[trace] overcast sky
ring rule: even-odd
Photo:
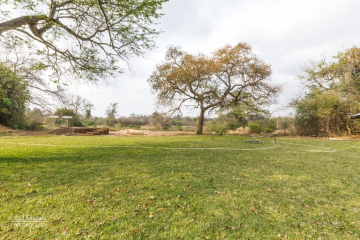
[[[284,85],[284,91],[278,99],[278,106],[271,106],[272,110],[285,105],[294,97],[303,90],[296,78],[301,72],[301,68],[309,59],[320,60],[323,53],[329,58],[337,53],[360,43],[360,15],[358,11],[360,7],[360,0],[221,0],[171,0],[164,4],[162,11],[165,15],[160,19],[158,28],[163,31],[156,40],[157,50],[148,51],[145,58],[138,58],[132,59],[133,72],[127,71],[115,81],[111,80],[108,85],[102,84],[97,87],[91,86],[85,86],[77,87],[71,90],[71,94],[78,94],[94,103],[95,107],[92,115],[99,116],[104,116],[105,110],[110,102],[119,102],[119,115],[126,116],[132,113],[139,114],[150,114],[155,111],[154,106],[155,96],[151,94],[150,87],[146,81],[158,63],[164,59],[166,48],[172,45],[181,46],[183,50],[194,54],[201,52],[208,54],[226,44],[234,45],[240,42],[245,42],[251,45],[254,53],[264,60],[267,64],[271,64],[273,72],[272,81]],[[196,116],[197,111],[183,113],[186,115]],[[274,114],[286,115],[288,111],[284,110]]]

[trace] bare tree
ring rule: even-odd
[[[68,100],[66,104],[68,107],[74,111],[76,115],[85,115],[87,110],[89,110],[94,109],[94,105],[88,100],[83,98],[79,95],[69,95]]]
[[[169,116],[165,113],[154,112],[151,116],[150,118],[150,122],[153,124],[155,128],[159,128],[167,126],[171,125],[170,124],[170,120]]]
[[[122,71],[117,63],[119,60],[128,62],[130,57],[142,55],[146,49],[152,49],[154,45],[154,37],[160,33],[151,27],[155,22],[153,21],[161,16],[158,11],[166,0],[126,0],[122,1],[116,0],[6,0],[0,2],[0,36],[3,42],[6,39],[18,44],[26,44],[34,55],[38,55],[42,60],[41,66],[51,71],[54,78],[66,76],[71,80],[78,79],[83,79],[94,81],[110,76]],[[13,9],[11,13],[8,9]],[[19,17],[10,17],[16,15]]]
[[[255,110],[260,110],[263,105],[270,104],[281,90],[280,86],[271,83],[271,67],[265,63],[251,52],[251,47],[245,43],[240,43],[233,47],[228,45],[214,52],[211,57],[200,54],[196,56],[186,53],[175,47],[170,47],[167,52],[164,63],[158,66],[148,80],[153,90],[157,95],[158,106],[170,108],[171,113],[180,112],[185,103],[190,103],[187,107],[200,108],[200,114],[197,133],[201,135],[204,122],[204,116],[206,112],[211,112],[217,108],[227,106],[236,102],[241,102]]]
[[[116,121],[116,116],[118,112],[118,103],[110,103],[110,104],[107,109],[106,112],[106,116],[108,117],[109,121],[109,127],[111,126],[111,122],[114,121]]]

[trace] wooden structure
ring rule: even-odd
[[[77,127],[62,127],[59,129],[68,132],[68,134],[75,135],[91,136],[96,135],[108,135],[109,133],[109,128],[95,128]]]

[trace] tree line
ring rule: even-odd
[[[284,122],[298,135],[329,135],[350,134],[355,131],[360,131],[359,121],[349,119],[350,115],[360,112],[360,49],[355,46],[337,54],[332,60],[310,61],[298,78],[305,90],[303,95],[293,98],[288,107],[293,109],[294,114],[286,118],[274,118],[268,110],[283,91],[282,86],[273,82],[271,65],[253,53],[250,45],[242,42],[235,45],[225,45],[217,49],[210,55],[189,53],[178,47],[169,47],[162,62],[156,66],[147,81],[156,97],[156,107],[163,112],[156,112],[146,117],[118,117],[118,103],[110,103],[105,113],[106,118],[96,118],[90,115],[94,105],[78,96],[71,96],[65,92],[72,84],[95,83],[117,76],[123,72],[120,63],[124,63],[131,67],[129,61],[132,57],[144,55],[145,51],[155,47],[154,39],[161,31],[152,28],[163,14],[159,12],[166,0],[128,0],[124,1],[112,0],[101,1],[93,0],[27,0],[0,1],[0,124],[19,129],[33,129],[40,123],[33,123],[31,119],[39,119],[41,114],[46,116],[50,111],[60,116],[68,115],[73,116],[72,125],[82,126],[100,124],[111,126],[134,124],[138,126],[152,122],[157,129],[173,125],[176,118],[181,118],[185,109],[191,110],[197,109],[200,113],[196,121],[196,132],[202,135],[207,115],[216,114],[217,118],[205,124],[213,131],[222,134],[240,127],[248,127],[253,132],[270,132],[276,130]]]

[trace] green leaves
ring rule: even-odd
[[[39,63],[35,63],[31,65],[30,69],[34,71],[40,71],[45,70],[49,67],[47,66],[42,62],[37,62]]]
[[[19,77],[13,72],[1,63],[0,64],[0,124],[12,127],[16,126],[20,128],[25,127],[25,111],[27,106],[27,102],[30,98],[26,82],[25,80]]]
[[[68,78],[95,82],[122,73],[122,69],[118,68],[120,60],[128,62],[129,57],[143,55],[145,50],[154,48],[155,44],[153,39],[160,32],[150,27],[162,14],[158,13],[163,3],[169,0],[109,0],[105,1],[89,0],[80,0],[55,2],[48,0],[13,0],[5,1],[0,2],[5,9],[9,6],[15,6],[14,11],[21,12],[26,12],[28,16],[24,16],[19,19],[1,19],[0,26],[0,36],[6,39],[13,39],[17,37],[17,33],[22,32],[21,38],[29,43],[29,50],[39,56],[40,65],[34,66],[34,70],[42,70],[46,69],[52,72],[52,77],[60,79]],[[0,9],[0,15],[5,16],[5,12]]]

